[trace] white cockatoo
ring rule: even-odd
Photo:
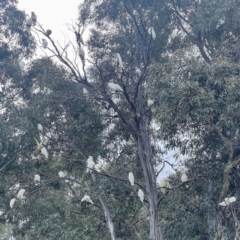
[[[31,19],[32,18],[28,18],[26,21],[26,26],[28,30],[30,30],[32,25],[33,25],[33,23]]]
[[[37,144],[37,149],[35,150],[39,153],[40,152],[47,160],[48,158],[48,153],[46,148],[42,145],[42,141],[39,143],[37,139],[35,139]]]
[[[132,172],[129,172],[128,178],[132,186],[134,186],[134,176]]]
[[[151,28],[148,28],[148,33],[153,39],[154,41],[156,38],[156,34],[153,27],[149,27]]]
[[[49,29],[47,30],[46,31],[46,35],[49,37],[51,35],[52,31]]]
[[[85,88],[83,88],[83,95],[87,98],[85,99],[89,99],[89,93],[87,89]]]
[[[154,103],[154,101],[150,99],[148,99],[147,102],[148,107],[151,107]]]
[[[109,164],[106,162],[104,162],[101,168],[102,168],[102,170],[106,171],[108,168]]]
[[[42,46],[45,50],[47,48],[48,44],[48,42],[44,39],[42,39]]]
[[[15,198],[14,198],[10,200],[10,208],[13,208],[13,206],[16,200]]]
[[[81,59],[83,64],[85,64],[85,53],[83,49],[84,48],[79,47],[79,55]]]
[[[141,75],[141,71],[140,68],[136,68],[135,73],[136,71],[137,76],[140,76]]]
[[[67,176],[68,175],[64,172],[62,171],[61,170],[58,174],[60,178],[63,178]]]
[[[94,163],[93,158],[92,156],[89,156],[87,160],[87,168],[86,172],[88,173],[91,172],[91,168],[92,170],[95,165],[95,161]]]
[[[25,64],[26,63],[22,60],[20,61],[19,62],[19,66],[21,70],[24,68]]]
[[[37,21],[37,17],[35,13],[33,12],[31,12],[31,18],[33,26],[35,26]]]
[[[35,185],[39,185],[40,181],[40,175],[36,174],[35,173],[34,178]]]
[[[230,203],[236,202],[236,197],[232,196],[234,197],[231,197],[228,199]]]
[[[93,202],[90,197],[91,196],[85,195],[84,196],[81,200],[81,202],[84,202],[85,201],[90,203],[93,204]]]
[[[41,124],[37,124],[37,127],[38,131],[42,133],[43,131],[43,126]]]
[[[183,174],[181,176],[181,180],[183,183],[189,180],[188,179],[188,178],[185,172],[183,172]]]
[[[144,200],[144,193],[140,188],[138,191],[138,196],[140,199],[142,203]]]
[[[231,203],[236,202],[236,197],[232,196],[234,197],[226,198],[225,199],[223,202],[219,203],[220,206],[229,206]]]
[[[122,59],[119,53],[116,53],[116,57],[118,66],[122,69],[123,67]]]
[[[132,146],[133,145],[133,141],[130,137],[129,139],[126,143],[127,145]]]
[[[170,189],[171,188],[169,183],[169,179],[167,178],[162,178],[159,183],[160,189],[161,187],[161,192],[164,193],[166,192],[167,188]]]
[[[101,172],[102,166],[104,164],[100,163],[98,163],[94,165],[94,169],[98,172]]]
[[[110,88],[110,89],[115,91],[118,92],[123,92],[123,90],[119,85],[112,82],[109,82],[108,84],[108,88]]]
[[[83,94],[87,96],[88,96],[89,93],[87,89],[85,88],[83,88]]]
[[[26,190],[24,189],[20,189],[17,195],[17,198],[22,199],[25,197],[23,196]]]
[[[48,158],[48,152],[46,148],[44,147],[42,148],[41,149],[41,153],[47,160]]]

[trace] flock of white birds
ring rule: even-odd
[[[93,169],[98,172],[105,170],[107,164],[105,161],[104,163],[100,162],[96,164],[94,161],[92,156],[89,156],[87,160],[87,168],[86,172],[91,173]],[[26,27],[29,31],[32,26],[36,26],[37,21],[37,17],[35,13],[31,11],[31,17],[26,20]],[[168,178],[162,178],[159,183],[159,187],[160,187],[163,194],[169,189],[171,189],[170,183]],[[48,160],[48,153],[46,148],[42,144],[43,140],[39,143],[36,138],[37,147],[37,151]],[[107,86],[110,89],[116,92],[124,92],[121,86],[113,82],[109,82]],[[218,204],[221,206],[228,206],[236,201],[236,197],[232,197],[228,198],[224,198],[226,199],[222,202]],[[118,67],[121,69],[123,68],[123,64],[122,59],[119,53],[116,53],[116,59]],[[153,27],[148,27],[148,33],[154,41],[156,39],[156,35],[155,31]],[[80,45],[79,50],[79,55],[81,59],[83,64],[85,64],[85,54],[84,50]],[[134,176],[132,172],[129,172],[128,178],[131,186],[134,186]],[[80,202],[87,202],[94,204],[89,195],[85,195]],[[141,202],[145,201],[144,200],[144,192],[140,189],[138,189],[138,196]],[[25,189],[21,189],[18,193],[17,198],[24,199]],[[181,180],[183,183],[188,181],[188,177],[184,171],[181,176]],[[40,175],[36,174],[34,177],[34,181],[37,186],[40,182]],[[48,45],[47,39],[42,39],[42,46],[45,50]],[[40,133],[40,135],[43,134],[43,128],[41,124],[37,124],[37,128]],[[150,107],[155,103],[152,99],[147,99],[147,106]],[[22,59],[19,63],[19,66],[22,71],[25,66],[25,63]],[[59,177],[62,178],[66,177],[66,173],[59,171]],[[12,208],[16,200],[14,197],[10,202],[10,207]],[[136,73],[139,77],[142,74],[140,69],[136,68]],[[46,35],[49,36],[51,35],[52,31],[48,29],[46,31]],[[79,40],[81,44],[84,44],[83,40],[81,34]],[[88,94],[88,91],[84,88],[83,90],[84,94]],[[100,52],[104,54],[104,49]]]
[[[37,22],[37,15],[33,12],[31,12],[31,16],[26,20],[26,26],[27,30],[30,30],[32,26],[36,26]],[[84,50],[81,46],[81,44],[84,45],[84,42],[81,35],[79,33],[79,40],[78,38],[79,47],[78,54],[84,66],[85,64],[85,54]],[[111,82],[107,84],[108,88],[116,92],[124,92],[120,85],[112,82]],[[123,69],[123,62],[120,54],[116,53],[115,55],[117,64],[120,69]],[[156,35],[155,31],[153,27],[149,27],[151,28],[148,28],[148,33],[152,38],[154,40],[156,39]],[[41,43],[43,48],[46,49],[48,45],[48,44],[47,40],[43,38]],[[21,70],[23,70],[26,64],[22,59],[20,62],[19,60],[19,66]],[[154,104],[154,100],[149,99],[147,102],[148,107],[150,107]],[[140,69],[136,67],[136,75],[140,77],[142,73]],[[45,33],[47,35],[45,36],[50,36],[52,32],[49,28]],[[98,52],[102,53],[106,53],[108,51],[105,49],[98,49]]]

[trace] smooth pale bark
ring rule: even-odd
[[[163,240],[163,235],[159,223],[160,219],[159,215],[158,204],[157,190],[156,177],[154,169],[154,163],[152,153],[148,128],[149,124],[149,118],[148,114],[143,114],[146,112],[142,104],[143,102],[141,98],[139,107],[142,114],[142,118],[139,124],[138,133],[136,139],[139,157],[141,162],[142,167],[144,176],[147,195],[149,206],[149,225],[150,229],[149,236],[149,240]]]
[[[114,226],[112,219],[111,213],[110,212],[104,199],[100,193],[98,196],[98,197],[101,203],[102,207],[103,208],[107,223],[111,236],[111,240],[116,240],[116,238]],[[94,174],[92,172],[91,175],[94,183],[96,183],[96,179]]]

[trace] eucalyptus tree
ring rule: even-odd
[[[8,170],[2,178],[9,185],[5,200],[7,206],[10,199],[16,195],[16,182],[27,189],[25,203],[17,201],[14,208],[7,213],[11,221],[16,224],[15,232],[18,237],[23,236],[36,239],[61,237],[61,239],[78,238],[90,239],[98,237],[109,238],[109,232],[103,226],[107,225],[112,239],[122,238],[133,239],[162,239],[183,238],[204,239],[208,238],[229,239],[237,238],[239,225],[237,219],[239,215],[237,208],[231,206],[224,208],[218,204],[226,197],[238,194],[238,169],[239,107],[238,80],[239,76],[238,1],[204,1],[140,1],[118,0],[104,1],[86,0],[79,8],[79,20],[72,28],[75,37],[65,46],[60,46],[48,31],[39,25],[31,30],[45,36],[48,43],[46,48],[50,57],[54,56],[62,66],[58,66],[48,59],[35,60],[23,73],[9,71],[16,76],[4,79],[15,79],[16,91],[8,90],[9,94],[19,91],[18,97],[22,102],[17,108],[14,103],[8,105],[9,112],[4,111],[2,124],[9,132],[4,139],[14,139],[18,146],[13,155],[4,155],[3,169]],[[157,186],[156,180],[158,173],[155,169],[161,161],[161,151],[155,138],[165,141],[167,148],[177,147],[190,158],[185,161],[189,180],[181,185],[179,175],[171,177],[171,190],[161,195]],[[96,163],[99,156],[111,163],[107,170],[88,169],[86,174],[87,159],[91,155]],[[42,143],[49,153],[48,160],[40,155],[41,149],[36,149],[35,138]],[[127,178],[129,172],[133,172],[135,183],[133,187],[129,185]],[[93,205],[81,201],[85,194],[92,196]],[[137,193],[140,188],[144,193],[143,203],[137,198]],[[40,184],[35,186],[33,179],[37,173],[41,178]],[[89,40],[83,39],[85,29],[90,29]],[[37,129],[37,123],[42,123],[43,131]],[[158,134],[154,127],[157,123],[160,127]],[[49,207],[43,212],[44,202]],[[68,227],[66,232],[61,231],[61,227]],[[54,221],[58,221],[57,225],[48,225]],[[39,156],[33,159],[33,152]],[[59,171],[66,171],[57,177]],[[17,225],[24,220],[21,228]],[[75,55],[71,59],[70,51]],[[28,30],[27,35],[31,38],[31,34]],[[17,136],[12,133],[18,130]],[[57,203],[52,199],[60,199]],[[229,214],[232,218],[228,222]]]
[[[165,47],[168,40],[168,34],[172,32],[172,27],[167,25],[171,20],[168,9],[164,4],[156,1],[85,1],[79,8],[79,22],[73,28],[76,35],[76,41],[72,41],[67,45],[75,50],[75,61],[70,61],[68,57],[66,47],[61,47],[57,45],[52,37],[47,35],[44,29],[39,28],[38,31],[47,37],[52,46],[49,48],[59,61],[66,66],[73,76],[75,81],[81,86],[87,89],[90,98],[93,103],[97,105],[102,104],[102,109],[108,112],[109,118],[114,128],[121,127],[126,133],[124,140],[132,139],[136,150],[137,157],[131,158],[129,164],[132,162],[141,166],[141,171],[143,179],[143,184],[139,185],[145,194],[145,202],[147,206],[149,218],[149,239],[154,239],[158,240],[163,239],[163,234],[159,222],[160,218],[159,213],[159,199],[156,180],[156,173],[155,168],[159,162],[158,155],[152,151],[152,145],[150,129],[151,117],[151,106],[147,104],[149,96],[148,90],[148,84],[145,77],[146,71],[152,60],[162,58],[161,54],[166,51]],[[91,27],[89,40],[86,45],[89,50],[89,60],[86,56],[86,48],[81,40],[83,30],[88,27]],[[111,214],[104,206],[108,223],[113,223]],[[112,226],[108,226],[111,232],[111,238],[116,240],[116,231]],[[108,84],[113,81],[118,87],[117,92]]]
[[[176,30],[179,29],[178,35],[173,36],[169,44],[169,54],[165,64],[154,63],[149,72],[149,78],[152,83],[150,90],[158,97],[159,111],[155,111],[155,116],[161,124],[159,135],[172,146],[180,147],[182,153],[188,154],[190,159],[185,163],[196,174],[202,172],[202,181],[208,183],[203,187],[204,191],[201,194],[201,201],[206,203],[204,217],[206,223],[204,232],[208,234],[207,239],[238,239],[239,226],[237,206],[225,208],[219,205],[225,198],[238,195],[238,187],[235,182],[239,179],[239,168],[238,135],[239,117],[238,113],[239,97],[238,85],[239,71],[238,65],[239,59],[239,14],[237,1],[215,1],[169,1],[168,5],[173,14]],[[162,87],[161,93],[157,90]],[[189,228],[192,223],[189,221]],[[204,233],[200,239],[204,238]]]

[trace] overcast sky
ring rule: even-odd
[[[74,23],[77,18],[78,14],[78,6],[81,1],[83,0],[29,0],[19,0],[18,8],[22,10],[25,10],[26,14],[32,15],[31,14],[32,11],[36,13],[38,19],[37,19],[40,24],[42,24],[44,29],[52,29],[54,33],[59,33],[64,30],[68,28],[66,28],[66,23]]]

